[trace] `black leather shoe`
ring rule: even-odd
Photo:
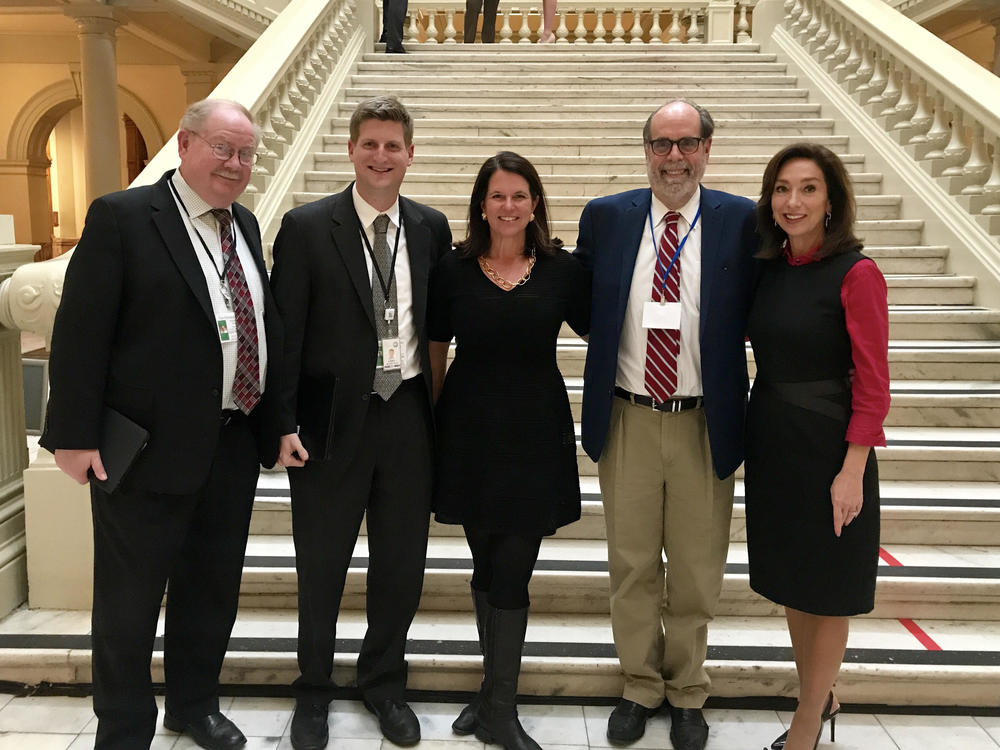
[[[406,52],[405,48],[401,45],[395,46],[388,46],[387,44],[385,51],[386,53],[391,54],[405,54]]]
[[[380,729],[384,737],[397,745],[404,746],[410,746],[420,742],[420,727],[418,719],[407,703],[386,698],[382,700],[371,702],[364,700],[365,707],[378,718]]]
[[[187,734],[201,747],[207,750],[236,750],[246,745],[246,738],[236,725],[220,712],[216,712],[206,716],[187,721],[165,713],[163,723],[166,728],[172,731]]]
[[[632,701],[623,698],[618,703],[609,718],[606,736],[613,744],[629,744],[644,736],[646,720],[656,713],[659,707],[648,708]]]
[[[290,737],[294,750],[322,750],[327,746],[329,737],[328,720],[328,706],[307,701],[297,701],[291,724]]]
[[[670,738],[675,750],[703,750],[706,744],[709,730],[701,709],[679,708],[671,706],[670,711],[671,719]]]

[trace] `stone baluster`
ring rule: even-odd
[[[448,45],[457,43],[455,38],[457,34],[457,30],[454,24],[454,20],[455,10],[450,8],[446,12],[446,26],[444,32],[444,44]]]
[[[813,0],[803,0],[802,5],[802,11],[797,20],[794,35],[797,41],[804,47],[807,37],[807,30],[813,18],[812,8],[813,4]]]
[[[988,216],[995,216],[1000,215],[1000,135],[995,135],[993,139],[993,145],[992,170],[989,178],[983,186],[983,196],[985,205],[981,213]]]
[[[839,36],[837,33],[837,22],[835,17],[829,9],[824,9],[822,13],[825,29],[822,44],[817,46],[815,57],[821,64],[825,65],[830,56],[837,47],[839,43]]]
[[[559,25],[555,32],[557,44],[569,44],[567,38],[570,33],[566,24],[567,13],[563,12],[557,11],[559,19]],[[620,22],[620,11],[618,17]]]
[[[793,0],[791,8],[786,10],[786,27],[790,35],[796,36],[800,29],[800,19],[805,9],[803,4],[803,0]]]
[[[818,36],[819,31],[822,26],[821,15],[821,11],[818,4],[814,4],[809,21],[803,31],[805,39],[804,46],[807,50],[813,50],[819,41]]]
[[[687,32],[687,44],[702,44],[701,34],[702,35],[701,29],[698,23],[698,9],[692,8],[689,12],[689,24]]]
[[[895,107],[899,100],[902,93],[897,84],[897,75],[894,66],[894,60],[887,56],[886,61],[887,72],[886,77],[886,85],[881,95],[881,108],[877,114],[880,117],[887,117],[895,112]]]
[[[410,22],[407,30],[407,43],[417,45],[419,41],[420,30],[417,21],[417,14],[416,10],[412,10],[409,15]]]
[[[926,82],[920,79],[917,83],[917,89],[915,99],[917,104],[913,115],[910,119],[910,127],[907,133],[906,144],[924,143],[928,140],[926,134],[933,121],[933,113]]]
[[[654,7],[651,11],[651,25],[648,33],[649,35],[649,44],[654,45],[661,45],[663,42],[663,30],[660,23],[660,10]]]
[[[628,37],[625,43],[632,44],[643,44],[643,31],[641,23],[642,17],[642,10],[635,7],[632,11],[632,23],[627,33]]]
[[[739,14],[736,29],[736,42],[740,44],[750,43],[752,40],[750,32],[750,25],[747,16],[747,9],[748,3],[742,0],[739,4]]]
[[[682,28],[680,24],[680,12],[676,9],[670,9],[671,17],[671,23],[667,33],[667,44],[677,44],[681,43],[681,38]]]
[[[862,105],[881,104],[880,94],[887,84],[883,71],[883,65],[881,57],[881,50],[875,49],[873,43],[867,44],[866,58],[871,71],[866,80],[856,91],[859,101]]]
[[[950,139],[944,150],[944,168],[940,170],[939,175],[945,177],[961,177],[963,173],[962,166],[967,159],[970,150],[965,141],[964,112],[954,105]]]
[[[530,44],[530,31],[528,23],[529,13],[529,9],[525,9],[520,12],[521,22],[518,32],[518,44]]]
[[[826,57],[826,69],[834,76],[837,70],[842,68],[843,65],[850,53],[851,46],[848,40],[847,27],[846,21],[840,20],[838,23],[837,45],[831,53]]]
[[[839,81],[848,92],[852,92],[856,86],[858,68],[860,67],[863,59],[862,52],[862,42],[860,36],[855,29],[853,32],[849,55],[844,61],[842,65],[835,69],[835,75]]]
[[[983,124],[974,120],[971,127],[969,156],[962,168],[962,173],[964,184],[959,193],[963,195],[979,195],[983,194],[986,182],[991,173],[991,161],[988,153]]]
[[[425,31],[425,41],[429,44],[438,44],[438,33],[436,23],[437,12],[432,9],[427,14],[427,21]]]
[[[586,31],[584,23],[584,11],[581,9],[576,12],[577,23],[574,30],[575,44],[580,45],[586,44]]]
[[[886,129],[903,132],[910,127],[910,121],[917,107],[917,103],[913,95],[911,79],[912,75],[911,71],[905,67],[900,70],[900,96],[892,112],[886,119]]]
[[[595,10],[595,15],[596,21],[594,31],[594,44],[607,44],[606,35],[607,37],[607,29],[605,23],[605,10],[599,8]]]
[[[623,11],[619,8],[614,11],[615,15],[615,24],[612,30],[612,44],[624,44],[625,28],[624,30],[622,19]],[[654,20],[656,16],[656,12],[654,10]]]
[[[934,108],[932,124],[926,134],[926,140],[913,148],[913,154],[915,159],[932,163],[936,160],[943,159],[945,156],[943,148],[950,138],[950,131],[947,116],[945,99],[943,92],[935,91],[934,96]]]
[[[513,35],[513,31],[510,22],[511,11],[508,9],[502,9],[501,11],[503,22],[500,30],[501,44],[512,44],[511,37]]]
[[[830,28],[828,24],[828,14],[826,9],[821,7],[817,9],[816,16],[818,23],[818,27],[810,40],[810,51],[812,51],[814,58],[818,57],[820,52],[824,49],[825,45],[830,34]]]

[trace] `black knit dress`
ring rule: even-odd
[[[748,329],[757,369],[748,409],[745,472],[748,549],[751,588],[776,603],[813,614],[845,616],[869,612],[873,609],[879,539],[879,502],[877,466],[874,449],[870,452],[863,480],[864,501],[860,515],[835,537],[830,488],[843,463],[847,448],[845,437],[851,410],[849,371],[852,366],[851,347],[840,296],[842,280],[851,267],[866,256],[852,251],[795,267],[781,258],[766,263],[749,317]]]
[[[438,521],[496,533],[543,535],[580,518],[580,494],[574,426],[565,384],[556,363],[556,340],[564,320],[582,335],[589,329],[589,285],[579,261],[560,249],[555,256],[538,255],[529,281],[509,291],[503,291],[484,275],[476,259],[460,259],[453,251],[440,262],[431,283],[428,319],[429,338],[434,341],[456,340],[456,356],[447,374],[436,410],[436,475],[432,506]]]

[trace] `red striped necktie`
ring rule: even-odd
[[[658,329],[648,329],[645,374],[645,388],[655,402],[667,402],[677,390],[677,373],[680,338],[680,330]],[[671,267],[671,260],[676,252],[678,243],[678,225],[679,213],[671,211],[665,215],[665,227],[659,245],[652,287],[652,301],[680,302],[680,283],[681,259],[679,254]],[[663,276],[669,268],[669,272],[665,284]]]

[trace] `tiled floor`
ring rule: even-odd
[[[1000,717],[845,714],[838,718],[836,743],[831,745],[827,734],[819,747],[831,750],[998,750],[1000,746]],[[92,750],[96,725],[89,698],[61,697],[16,697],[0,693],[0,750]],[[608,747],[604,736],[608,706],[526,705],[519,710],[526,730],[547,750],[578,750]],[[248,736],[247,750],[292,750],[288,734],[293,704],[286,698],[223,698],[222,708]],[[787,712],[711,709],[705,711],[711,728],[708,750],[754,750],[766,746],[783,730],[791,716]],[[330,750],[390,750],[395,746],[381,739],[374,719],[357,701],[334,701],[330,712]],[[460,706],[450,703],[413,703],[422,727],[421,750],[484,750],[481,742],[455,736],[449,727]],[[646,735],[633,746],[638,750],[670,748],[667,717],[658,715],[649,721]],[[197,746],[190,740],[159,727],[151,750],[194,750]]]

